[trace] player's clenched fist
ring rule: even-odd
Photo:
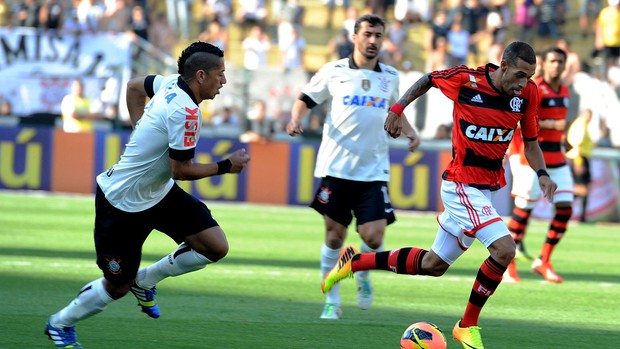
[[[239,173],[243,170],[250,159],[250,156],[245,152],[247,151],[243,148],[234,152],[228,159],[231,161],[232,165],[230,169],[230,173]]]

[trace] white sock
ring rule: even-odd
[[[332,249],[323,243],[321,250],[321,257],[320,264],[323,277],[337,264],[339,256],[341,249]],[[326,303],[333,303],[340,304],[340,297],[339,290],[340,284],[336,283],[331,290],[326,293]]]
[[[67,327],[74,326],[76,322],[85,319],[102,311],[106,308],[108,304],[115,300],[106,292],[103,283],[103,277],[89,283],[83,287],[75,299],[68,305],[57,313],[53,315],[51,322],[54,327]]]
[[[376,249],[373,249],[368,246],[365,242],[362,242],[360,249],[361,254],[362,253],[375,252],[379,252],[384,251],[385,247],[384,243],[382,242],[380,246]],[[365,279],[369,278],[369,270],[362,270],[364,271],[359,271],[355,273],[355,277],[359,279]]]
[[[153,287],[162,280],[170,276],[176,276],[201,269],[212,263],[208,258],[192,249],[184,243],[183,243],[172,253],[151,265],[138,271],[136,279],[137,284],[142,287],[148,289]]]

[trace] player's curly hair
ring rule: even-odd
[[[207,71],[220,64],[221,60],[218,58],[223,58],[224,54],[222,50],[216,46],[205,42],[198,41],[191,44],[183,50],[178,60],[178,73],[182,76],[184,80],[188,81],[192,79],[198,70],[203,70]]]

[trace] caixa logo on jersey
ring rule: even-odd
[[[508,143],[513,139],[514,130],[495,126],[484,126],[472,124],[462,119],[461,118],[460,123],[461,129],[465,136],[472,141],[492,143]]]
[[[369,96],[364,95],[360,96],[361,95],[348,95],[343,97],[342,101],[344,105],[349,106],[363,106],[379,108],[383,109],[387,109],[387,99],[385,98]]]

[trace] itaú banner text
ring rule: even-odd
[[[13,115],[28,115],[36,113],[60,113],[61,99],[70,92],[71,79],[80,78],[84,83],[86,96],[97,99],[100,95],[106,80],[112,78],[122,80],[129,74],[130,64],[130,36],[123,33],[80,34],[58,31],[44,31],[24,27],[10,28],[2,27],[0,31],[0,81],[0,95],[11,103]]]
[[[23,190],[37,190],[73,193],[94,193],[96,187],[95,176],[106,170],[118,160],[130,136],[129,132],[65,133],[58,129],[46,128],[0,127],[0,189]],[[195,161],[200,162],[218,161],[235,150],[244,147],[250,154],[251,160],[247,169],[240,175],[216,176],[196,181],[178,181],[183,188],[203,200],[238,201],[273,204],[308,205],[313,198],[318,180],[312,176],[318,146],[317,142],[277,142],[249,144],[240,143],[237,139],[202,137],[198,144]],[[441,209],[438,194],[441,171],[450,155],[445,151],[424,151],[410,153],[403,149],[392,149],[390,153],[392,177],[389,190],[395,208],[428,211],[435,211]]]

